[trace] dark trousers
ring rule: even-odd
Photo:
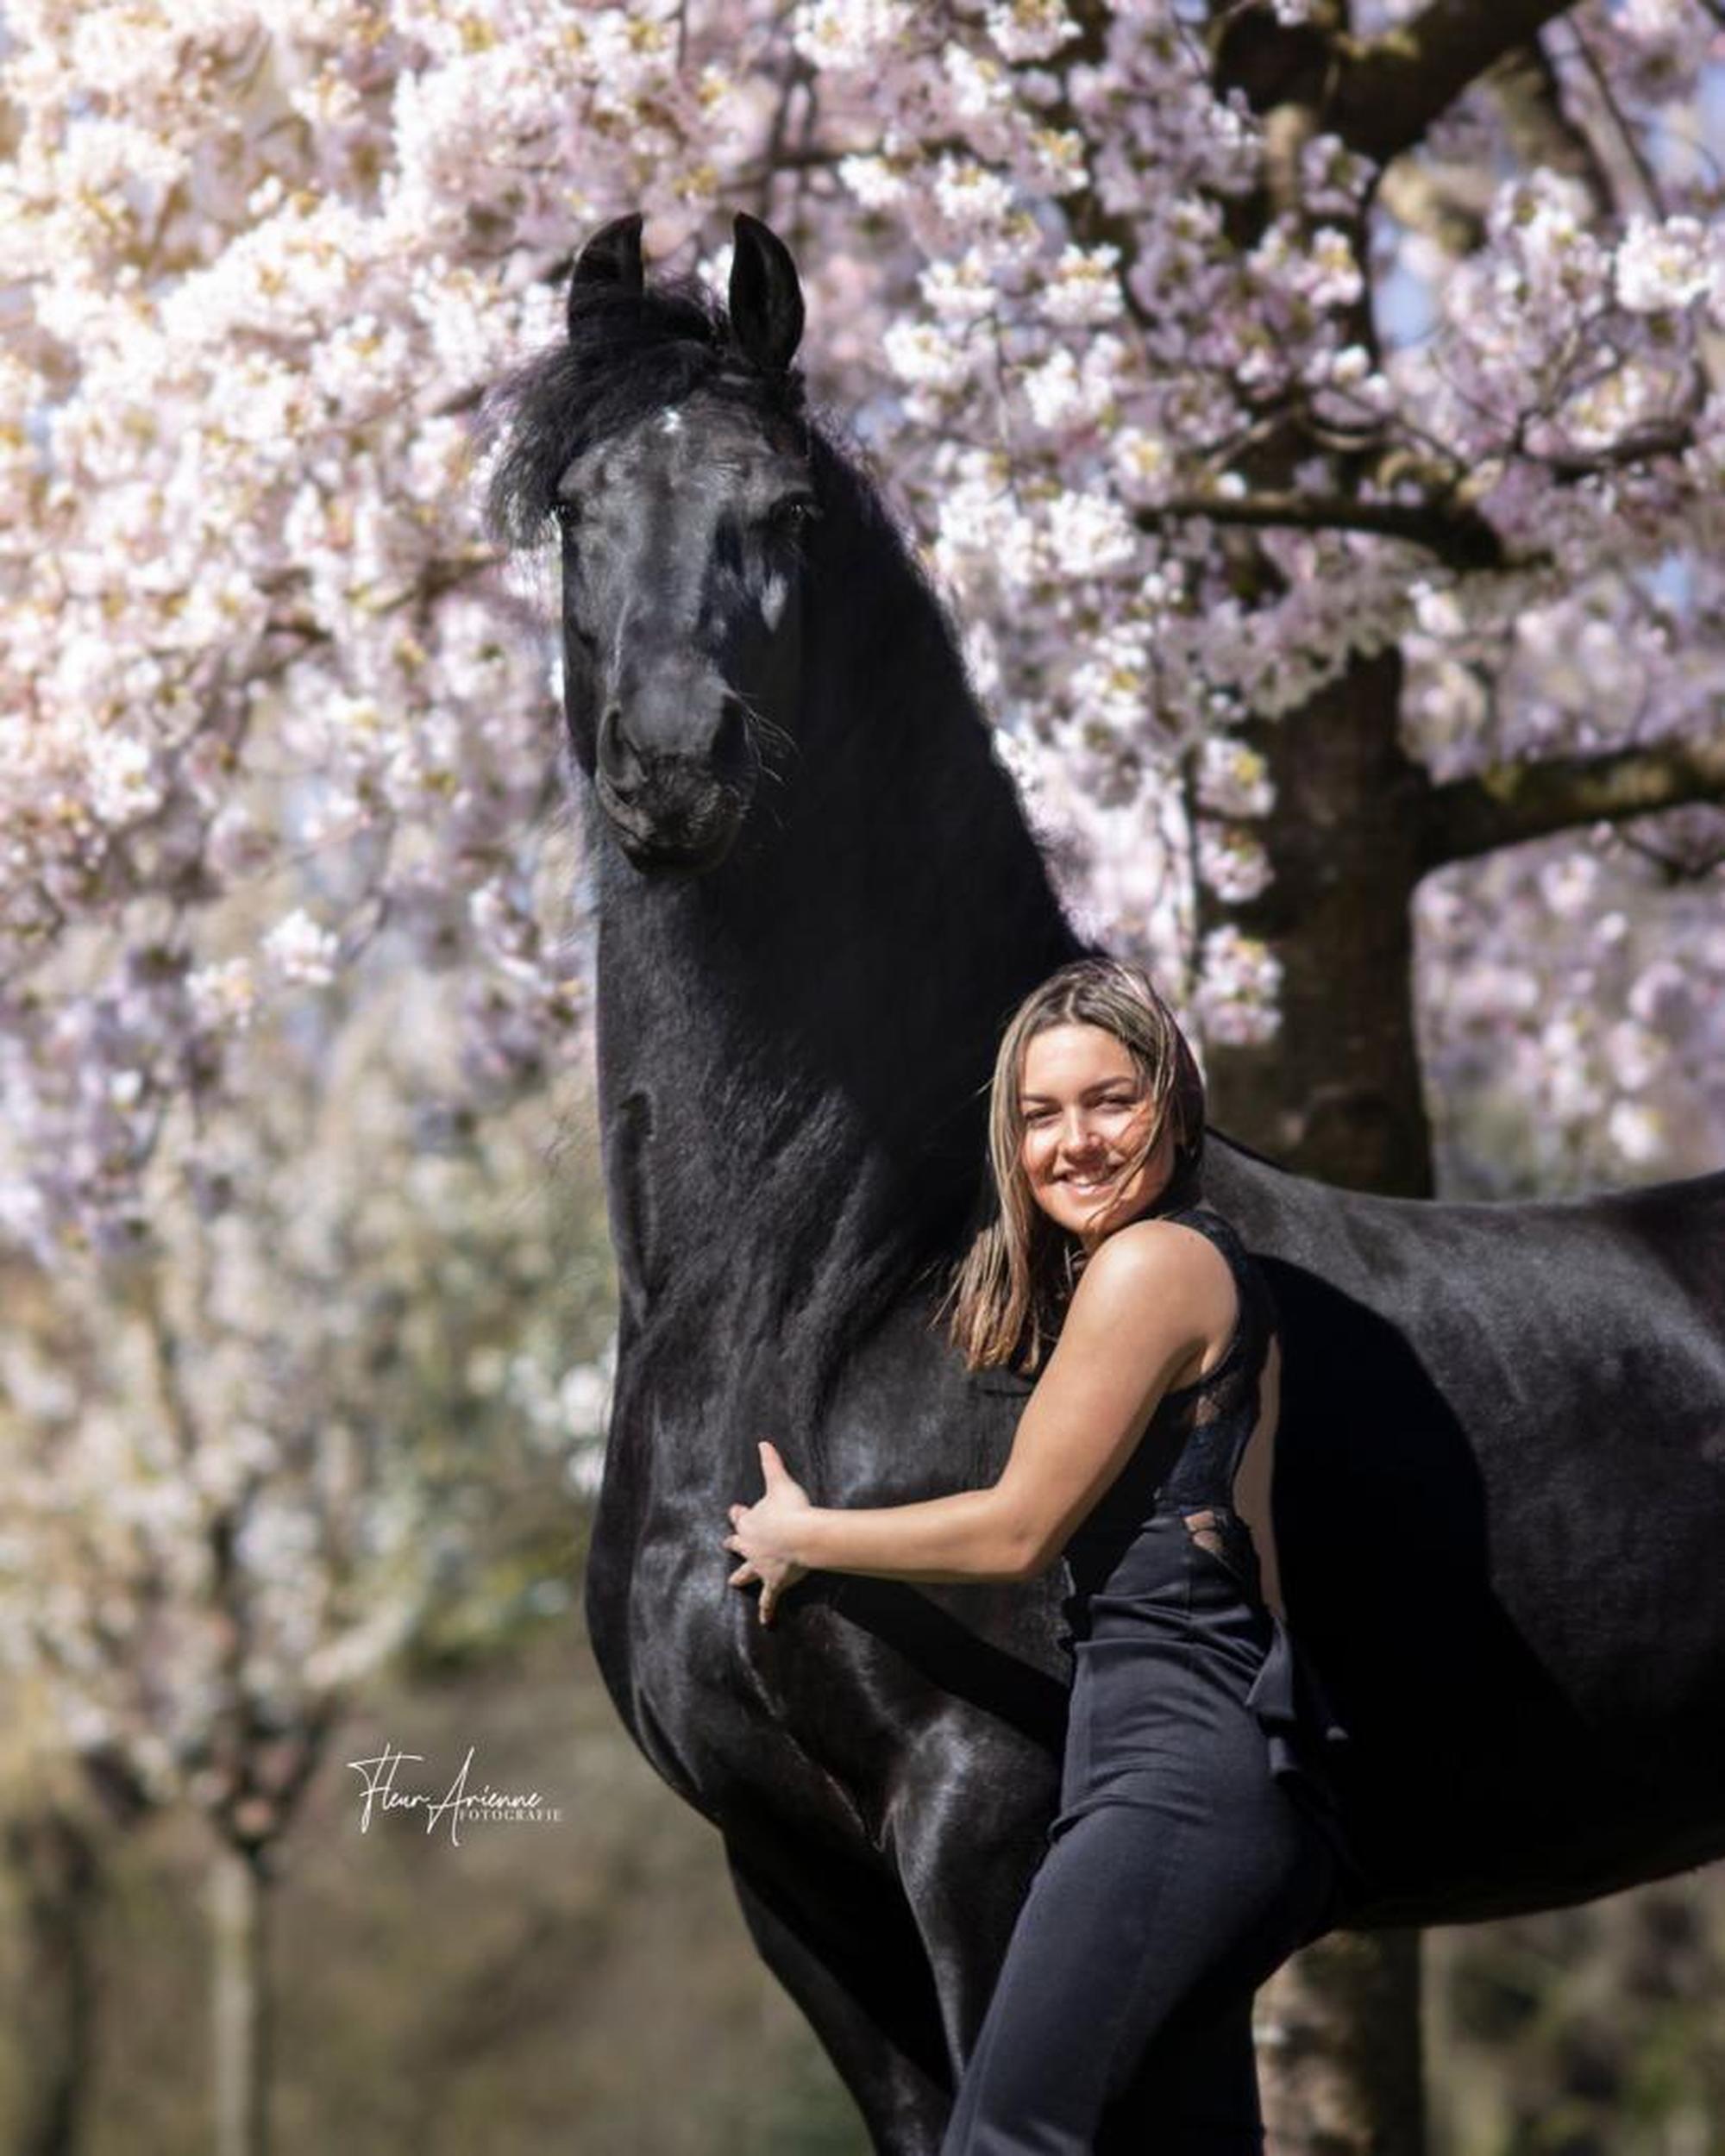
[[[1336,1886],[1336,1861],[1327,1840],[1268,1769],[1262,1732],[1245,1711],[1222,1716],[1163,1763],[1110,1783],[1063,1814],[1024,1902],[941,2149],[941,2156],[1259,2156],[1264,2146],[1251,2033],[1252,1994],[1290,1953],[1324,1930]]]

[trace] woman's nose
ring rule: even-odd
[[[1082,1110],[1075,1110],[1063,1125],[1062,1131],[1062,1150],[1070,1156],[1080,1157],[1087,1156],[1095,1150],[1096,1135]]]

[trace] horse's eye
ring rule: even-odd
[[[775,529],[789,533],[796,531],[821,514],[819,504],[812,496],[794,496],[775,503],[769,513],[769,522]]]
[[[560,529],[565,535],[574,530],[580,523],[580,512],[579,502],[562,497],[556,497],[552,502],[550,514]]]

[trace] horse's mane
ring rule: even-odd
[[[487,492],[487,524],[502,544],[529,547],[543,537],[560,479],[571,463],[591,446],[625,432],[653,412],[706,386],[722,386],[729,398],[762,411],[793,417],[804,413],[804,377],[795,366],[771,377],[755,367],[736,342],[726,309],[695,277],[685,276],[637,291],[603,281],[575,287],[565,338],[506,377],[486,396],[484,433],[502,446]]]

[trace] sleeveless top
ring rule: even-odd
[[[1127,1464],[1070,1539],[1064,1553],[1082,1598],[1102,1587],[1149,1517],[1157,1513],[1215,1509],[1217,1532],[1227,1534],[1222,1515],[1233,1520],[1233,1485],[1258,1416],[1262,1375],[1276,1327],[1276,1314],[1267,1283],[1229,1222],[1200,1202],[1146,1216],[1169,1219],[1201,1232],[1218,1249],[1233,1275],[1239,1308],[1233,1336],[1220,1361],[1207,1375],[1164,1394]]]
[[[1243,1696],[1265,1737],[1268,1770],[1317,1822],[1347,1871],[1358,1872],[1340,1825],[1330,1766],[1349,1739],[1308,1658],[1263,1595],[1256,1545],[1233,1502],[1233,1482],[1258,1419],[1262,1376],[1277,1323],[1269,1283],[1229,1222],[1198,1200],[1143,1216],[1171,1219],[1205,1236],[1230,1266],[1239,1305],[1234,1328],[1221,1359],[1209,1372],[1163,1395],[1129,1461],[1070,1539],[1063,1554],[1074,1586],[1062,1607],[1082,1688],[1104,1687],[1101,1713],[1111,1715],[1105,1693],[1122,1683],[1158,1684],[1155,1664],[1163,1661],[1177,1691],[1177,1671],[1164,1659],[1204,1651],[1203,1626],[1187,1620],[1173,1639],[1159,1613],[1170,1567],[1193,1563],[1218,1565],[1233,1583],[1233,1607],[1248,1606],[1264,1643],[1263,1659]],[[1082,1762],[1070,1778],[1078,1784],[1051,1833],[1098,1796],[1083,1791],[1088,1771]],[[1090,1662],[1092,1633],[1113,1634],[1106,1677]],[[1118,1642],[1129,1639],[1136,1645],[1137,1678],[1116,1668]],[[1132,1705],[1122,1693],[1117,1707],[1122,1724],[1132,1720]],[[1097,1712],[1096,1701],[1086,1696],[1086,1720]]]

